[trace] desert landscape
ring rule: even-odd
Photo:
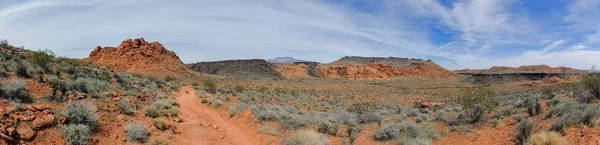
[[[167,49],[157,41],[149,42],[141,38],[123,40],[117,47],[97,47],[84,59],[58,57],[48,50],[34,51],[16,47],[3,40],[1,47],[1,108],[0,132],[3,144],[149,144],[153,145],[174,144],[281,144],[292,145],[325,144],[399,144],[406,145],[439,144],[596,144],[600,143],[600,128],[596,126],[600,117],[600,107],[597,102],[600,83],[600,75],[588,71],[562,67],[555,68],[544,65],[513,67],[494,67],[484,70],[448,70],[430,60],[408,58],[347,56],[330,63],[310,62],[287,58],[279,60],[248,59],[184,64],[174,52]]]
[[[288,0],[0,0],[0,145],[600,145],[600,18],[600,0]]]

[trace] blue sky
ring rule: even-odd
[[[32,49],[50,49],[59,55],[80,58],[86,57],[95,46],[117,46],[123,39],[142,37],[149,41],[159,41],[169,49],[175,51],[184,62],[211,61],[231,59],[270,58],[281,56],[291,56],[300,59],[327,63],[348,55],[362,56],[403,57],[430,59],[449,69],[478,68],[488,68],[495,65],[510,66],[545,64],[553,66],[568,66],[587,70],[593,65],[600,65],[600,0],[528,0],[524,1],[508,0],[334,0],[319,1],[315,0],[217,0],[186,0],[176,1],[154,0],[88,0],[84,1],[68,0],[0,0],[0,39],[7,39],[11,44]]]

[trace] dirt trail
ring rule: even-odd
[[[257,144],[257,141],[251,139],[250,134],[255,132],[240,129],[233,123],[218,114],[215,109],[209,108],[207,106],[201,105],[200,100],[196,95],[197,93],[192,87],[187,86],[179,89],[176,100],[180,103],[180,112],[179,116],[182,117],[184,121],[177,126],[179,133],[175,135],[175,144],[188,145],[212,145],[216,144],[221,145],[250,145]],[[217,129],[213,128],[213,125],[216,125]]]

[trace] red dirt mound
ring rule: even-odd
[[[175,53],[166,49],[163,45],[158,42],[149,43],[142,38],[137,39],[128,39],[124,41],[117,47],[104,47],[97,46],[84,61],[85,62],[114,69],[116,71],[138,73],[143,75],[156,77],[179,76],[192,76],[196,74],[183,63]]]

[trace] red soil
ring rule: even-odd
[[[190,87],[180,87],[177,97],[177,100],[180,104],[180,117],[182,117],[185,122],[178,124],[179,133],[175,137],[175,144],[231,144],[242,145],[265,144],[266,138],[257,133],[257,123],[248,120],[250,117],[250,112],[247,111],[242,114],[242,117],[234,118],[228,118],[223,114],[218,113],[220,111],[200,103],[200,99],[196,95],[196,91]],[[218,127],[215,130],[214,126]]]

